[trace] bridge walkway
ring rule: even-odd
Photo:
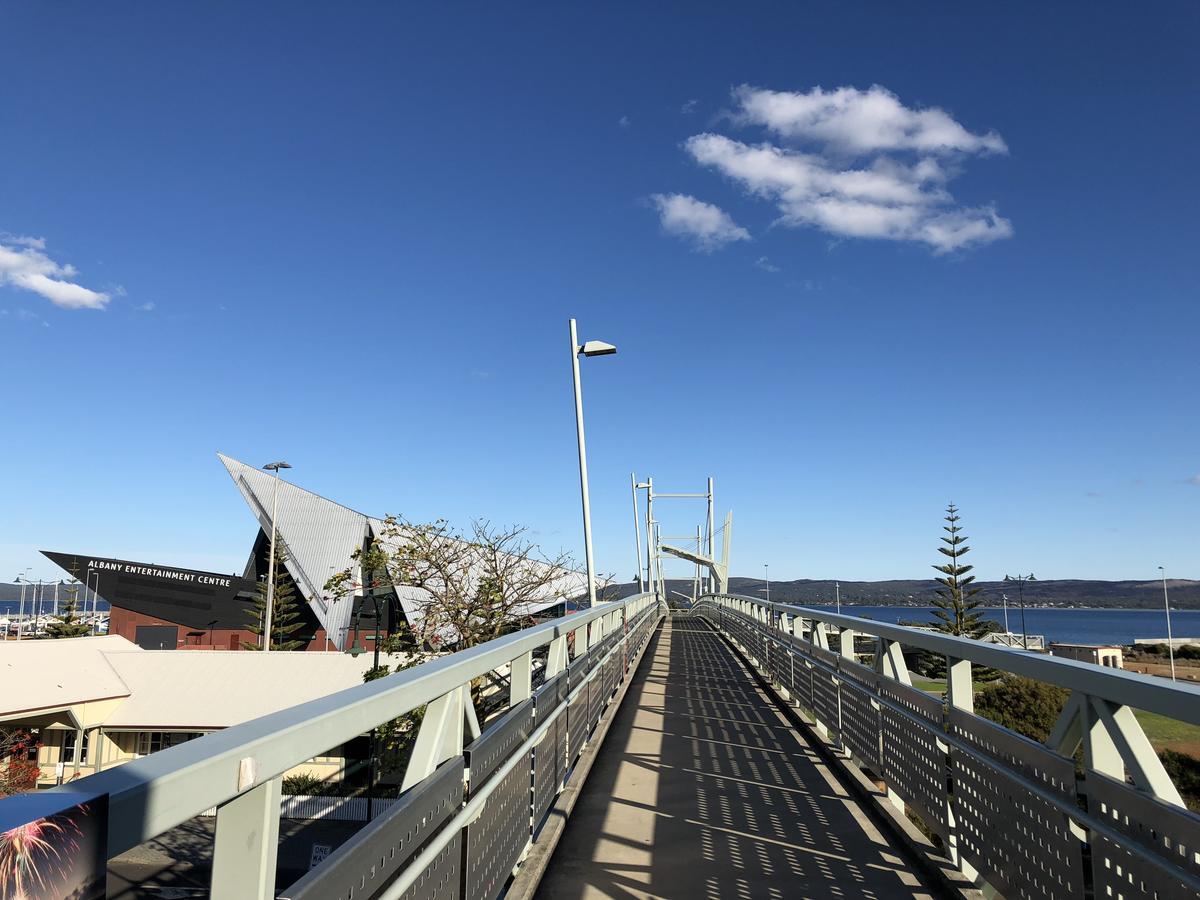
[[[536,895],[545,900],[610,897],[746,900],[753,898],[930,898],[940,895],[911,866],[905,853],[875,825],[802,733],[792,728],[725,642],[701,618],[668,618],[629,689]]]

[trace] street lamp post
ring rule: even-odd
[[[98,633],[99,620],[98,599],[98,591],[100,574],[99,570],[93,573],[89,570],[88,579],[88,583],[90,587],[92,574],[95,578],[95,587],[91,588],[92,592],[92,605],[91,609],[92,627],[92,635]]]
[[[270,649],[274,596],[277,527],[276,522],[279,479],[279,470],[284,469],[290,469],[291,465],[283,461],[277,461],[263,465],[263,469],[274,472],[274,484],[271,526],[270,551],[265,618],[263,630],[263,651],[267,653]]]
[[[24,572],[20,574],[16,577],[16,581],[21,584],[21,589],[20,602],[17,626],[17,640],[20,641],[22,636],[23,621],[25,606],[25,590],[28,583],[27,576],[31,568],[27,568]]]
[[[1167,633],[1167,641],[1169,653],[1171,677],[1173,682],[1176,680],[1176,676],[1171,625],[1170,612],[1167,588],[1167,584],[1164,567],[1158,566],[1162,578],[1164,598],[1164,607],[1166,615]]]
[[[1018,584],[1019,596],[1019,602],[1021,614],[1022,634],[1023,642],[1022,640],[1023,649],[1028,651],[1028,637],[1025,616],[1025,606],[1023,596],[1023,591],[1024,583],[1037,580],[1031,572],[1029,575],[1021,575],[1015,576],[1005,575],[1003,581],[1008,582],[1014,582]]]
[[[769,607],[770,601],[770,592],[769,569],[769,564],[764,564],[765,595],[766,602]]]
[[[596,597],[591,528],[583,410],[579,364],[579,356],[589,357],[616,354],[616,346],[600,341],[589,341],[581,345],[578,341],[576,320],[571,318],[569,324],[579,463],[587,581],[590,606],[596,606]]]

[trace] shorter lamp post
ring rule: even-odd
[[[1005,575],[1003,581],[1006,582],[1014,582],[1018,584],[1019,600],[1021,613],[1022,635],[1022,641],[1023,649],[1028,650],[1028,639],[1025,616],[1025,606],[1023,596],[1023,587],[1026,582],[1037,580],[1031,572],[1029,575],[1021,575],[1015,576]]]
[[[765,597],[768,607],[770,604],[770,592],[769,569],[769,564],[764,564]]]
[[[1176,676],[1171,625],[1170,611],[1164,566],[1158,566],[1162,579],[1167,630],[1167,641],[1169,653],[1171,677],[1173,682],[1176,680]]]
[[[277,513],[279,478],[280,469],[290,469],[291,465],[284,461],[276,461],[264,465],[262,469],[274,472],[274,482],[271,525],[270,548],[265,616],[263,631],[263,652],[270,652],[274,598],[277,524]]]

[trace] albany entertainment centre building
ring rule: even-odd
[[[244,643],[255,644],[259,638],[245,628],[252,620],[258,581],[266,578],[273,505],[277,510],[275,520],[276,536],[304,623],[291,637],[306,640],[308,651],[343,650],[353,646],[360,630],[362,644],[369,649],[375,631],[374,604],[359,597],[331,598],[323,588],[332,574],[350,568],[354,583],[362,582],[351,557],[373,539],[384,540],[384,522],[336,503],[274,476],[270,473],[217,454],[260,526],[241,575],[224,574],[87,554],[43,551],[45,556],[83,584],[89,584],[110,606],[109,634],[120,635],[146,649],[240,649]],[[421,590],[401,586],[391,588],[380,600],[383,632],[420,615]],[[584,592],[585,582],[581,573],[564,571],[554,582],[544,601],[530,606],[528,613],[542,612]]]

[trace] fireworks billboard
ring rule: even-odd
[[[52,793],[32,793],[10,796],[0,802],[0,900],[30,900],[34,898],[69,898],[73,900],[104,900],[106,885],[107,846],[107,795]]]

